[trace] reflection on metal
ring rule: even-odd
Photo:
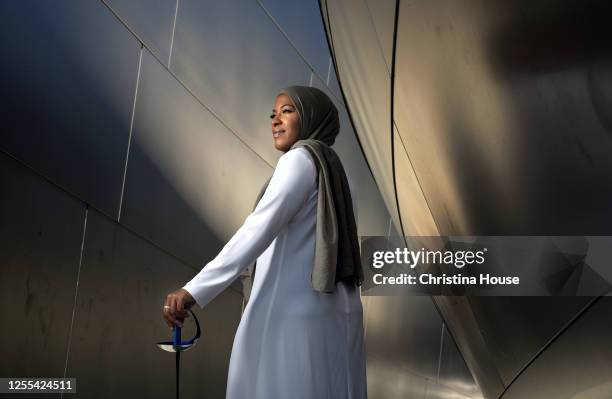
[[[329,52],[312,27],[322,26],[315,11],[300,15],[298,25],[273,0],[224,2],[164,1],[151,8],[147,2],[65,0],[58,2],[0,2],[3,23],[0,27],[0,50],[6,55],[1,70],[3,130],[0,134],[0,175],[2,191],[0,217],[0,263],[3,269],[2,290],[16,302],[6,317],[30,332],[18,338],[3,336],[1,375],[71,375],[79,379],[83,397],[168,397],[172,392],[172,377],[159,367],[165,355],[147,343],[163,333],[163,320],[157,312],[162,296],[189,280],[207,260],[212,258],[249,213],[257,190],[269,175],[280,153],[274,150],[267,117],[277,90],[289,84],[307,84],[314,68],[321,76],[313,75],[313,85],[326,86],[340,100],[335,72],[329,71]],[[194,365],[184,370],[183,396],[195,397],[204,390],[209,398],[223,398],[232,339],[239,321],[242,299],[237,290],[228,289],[199,313],[203,325],[215,325],[207,334],[207,345],[193,346],[188,360]],[[346,167],[358,210],[359,232],[382,235],[390,218],[357,145],[342,102],[338,102],[343,129],[336,147]],[[129,351],[107,351],[107,347],[129,347]],[[274,22],[285,27],[291,43]],[[85,230],[83,221],[85,209],[89,209]],[[141,336],[143,342],[133,343],[132,336]]]
[[[0,375],[5,376],[33,375],[38,376],[63,376],[66,358],[66,343],[70,332],[72,311],[77,280],[85,211],[84,205],[36,176],[9,156],[0,151],[0,185],[2,192],[0,196],[0,267],[2,271],[0,290],[6,303],[12,303],[7,309],[5,327],[0,330],[0,351],[2,358],[0,365]],[[17,326],[26,333],[17,334],[9,325]]]
[[[552,341],[547,349],[529,365],[503,395],[503,399],[520,399],[524,398],[537,399],[561,398],[582,399],[606,399],[612,397],[612,385],[611,381],[612,367],[610,344],[610,338],[612,334],[612,320],[609,315],[612,307],[612,297],[606,296],[598,299],[567,328],[566,332]]]
[[[178,0],[156,2],[154,7],[144,1],[101,0],[145,45],[148,49],[159,55],[162,60],[169,60],[171,52],[173,29],[173,24],[179,4]]]
[[[344,96],[379,188],[393,217],[398,216],[391,199],[397,194],[404,230],[401,235],[414,235],[434,229],[442,235],[611,235],[612,210],[612,139],[612,40],[612,27],[606,20],[612,12],[612,3],[604,0],[540,2],[494,0],[485,2],[421,1],[399,1],[396,53],[388,57],[391,2],[380,2],[383,11],[367,9],[372,2],[354,2],[346,0],[320,0]],[[531,378],[528,385],[521,382],[542,356],[548,359],[548,345],[552,339],[563,340],[566,325],[584,312],[590,298],[460,298],[438,297],[433,299],[484,397],[495,398],[514,385],[529,387],[512,397],[559,397],[552,378]],[[596,380],[590,388],[579,375],[574,387],[568,378],[563,385],[576,397],[606,398],[606,385]],[[586,341],[600,336],[608,324],[595,320],[580,336]],[[392,320],[368,311],[368,332]],[[558,349],[558,364],[573,364],[571,351]],[[581,358],[588,371],[590,362],[588,356]],[[388,71],[384,65],[395,58],[395,63]],[[388,119],[392,118],[397,131],[391,131]],[[389,70],[395,69],[394,82],[389,80]],[[560,375],[576,375],[564,369]],[[393,163],[396,176],[389,174]],[[386,29],[379,28],[386,19]]]
[[[364,2],[346,1],[329,1],[322,14],[329,17],[330,22],[327,27],[337,63],[337,68],[349,110],[350,109],[356,131],[383,199],[396,225],[400,225],[396,207],[393,185],[390,121],[390,76],[380,48],[374,24]],[[388,7],[388,3],[382,4]]]
[[[394,137],[395,141],[394,150],[397,196],[400,209],[407,210],[400,214],[405,235],[416,236],[435,236],[439,235],[438,229],[432,216],[429,207],[420,187],[420,184],[405,150],[400,137],[396,129],[394,129]]]
[[[294,1],[289,4],[281,0],[256,0],[260,5],[285,34],[305,60],[319,76],[327,82],[327,78],[330,65],[330,56],[325,36],[325,31],[323,27],[323,23],[320,17],[320,11],[316,1]]]
[[[121,186],[138,66],[140,43],[122,27],[100,1],[67,0],[59,2],[41,2],[36,4],[27,2],[0,2],[0,13],[6,21],[0,25],[0,53],[6,55],[0,67],[0,85],[3,89],[0,112],[4,127],[0,133],[0,147],[65,189],[112,217],[117,215]]]
[[[135,109],[130,156],[126,174],[126,183],[121,221],[194,265],[200,265],[203,260],[214,257],[224,241],[230,238],[251,210],[256,194],[273,169],[251,149],[232,134],[209,112],[147,51],[143,50],[138,99]]]
[[[452,338],[448,333],[430,298],[421,296],[365,296],[366,347],[368,370],[368,395],[372,398],[425,398],[434,397],[481,398],[480,391],[474,382],[467,367]],[[391,247],[403,247],[402,239],[390,230],[387,236]],[[368,246],[367,242],[363,242],[361,247]]]
[[[86,397],[111,397],[124,396],[169,397],[174,390],[173,375],[160,365],[170,361],[167,354],[151,344],[168,333],[168,327],[163,321],[161,311],[164,297],[181,283],[193,277],[195,270],[135,235],[125,228],[90,209],[88,213],[87,229],[75,311],[71,350],[67,373],[80,380],[81,394]],[[195,345],[190,349],[191,355],[184,359],[191,365],[180,372],[185,383],[180,387],[184,397],[196,396],[198,391],[206,390],[213,397],[221,397],[225,392],[225,380],[234,332],[239,322],[242,297],[233,290],[226,290],[205,309],[197,312],[201,326],[216,326],[206,330],[206,345]],[[129,347],[129,350],[109,351],[108,347]],[[114,383],[110,384],[99,376],[112,376]],[[136,342],[132,337],[141,337]]]
[[[294,84],[307,85],[310,78],[310,69],[256,1],[248,0],[209,3],[196,0],[181,0],[177,17],[172,56],[172,71],[206,106],[248,146],[271,166],[275,165],[281,153],[274,148],[268,117],[275,97],[283,87]]]

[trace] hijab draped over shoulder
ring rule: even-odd
[[[317,169],[318,193],[315,254],[311,282],[314,290],[322,292],[334,292],[337,281],[352,281],[359,286],[364,280],[351,195],[346,175],[340,159],[332,148],[340,127],[337,108],[325,93],[315,87],[301,86],[289,86],[278,93],[288,95],[296,106],[300,119],[300,137],[291,147],[289,151],[302,146],[310,153]],[[255,203],[255,207],[265,192],[270,179],[262,187]],[[253,267],[252,278],[254,278],[256,262]]]

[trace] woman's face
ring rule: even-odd
[[[272,113],[270,116],[271,120],[272,132],[275,148],[280,151],[287,152],[290,148],[299,138],[300,122],[297,110],[289,96],[285,94],[279,94],[276,99]]]

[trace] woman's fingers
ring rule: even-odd
[[[188,309],[193,301],[191,301],[191,297],[187,291],[180,289],[169,294],[166,298],[164,307],[162,312],[164,319],[170,328],[174,325],[181,327],[183,326],[183,320],[189,316]]]
[[[170,313],[172,317],[172,320],[174,324],[180,327],[182,327],[182,322],[177,318],[178,298],[176,294],[177,293],[172,293],[170,305]]]
[[[177,301],[176,297],[174,293],[173,292],[170,296],[170,302],[169,300],[170,309],[170,313],[173,317],[175,315],[177,307],[176,303]]]
[[[170,312],[170,308],[168,304],[169,303],[167,299],[162,311],[163,317],[169,327],[172,328],[173,323],[173,319],[171,314]]]
[[[184,307],[182,295],[177,295],[176,298],[176,311],[177,313],[182,312],[180,313],[184,312]]]
[[[175,300],[173,294],[174,293],[172,293],[167,296],[163,310],[163,315],[166,322],[171,329],[174,325],[177,325],[177,321],[174,315],[175,304],[174,306]]]

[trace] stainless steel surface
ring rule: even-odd
[[[612,173],[610,129],[602,115],[612,113],[612,57],[609,24],[603,15],[612,10],[611,3],[599,1],[534,3],[499,1],[472,3],[445,1],[401,2],[397,39],[394,118],[441,234],[502,235],[593,235],[610,233],[612,187],[609,183]]]
[[[393,184],[391,142],[390,74],[385,63],[373,23],[365,2],[344,0],[327,2],[333,45],[344,92],[346,96],[356,130],[378,186],[387,208],[398,226],[399,224]]]
[[[0,146],[61,186],[110,215],[116,215],[119,203],[138,65],[139,43],[112,15],[100,1],[69,0],[60,2],[36,1],[0,2],[0,14],[4,17],[0,29],[0,52],[5,55],[0,68],[0,84],[3,92],[0,109],[3,125],[0,135]]]
[[[427,392],[425,398],[428,399],[468,399],[477,398],[480,396],[474,396],[466,395],[448,388],[442,385],[433,383],[429,383],[427,386]]]
[[[361,151],[351,124],[344,103],[315,75],[311,86],[321,89],[333,100],[339,112],[340,126],[340,132],[335,141],[334,148],[341,160],[346,172],[354,202],[356,206],[354,210],[357,221],[358,235],[387,235],[389,216],[372,176],[364,159],[361,155]]]
[[[396,0],[365,0],[366,6],[371,16],[372,21],[376,31],[376,35],[378,39],[380,48],[382,53],[390,75],[391,73],[394,27],[394,22],[396,11]]]
[[[166,294],[179,286],[194,274],[194,270],[161,251],[95,211],[89,210],[75,312],[67,375],[76,377],[79,382],[78,396],[85,398],[127,397],[132,396],[156,398],[169,397],[173,394],[174,369],[166,354],[156,348],[152,343],[170,333],[161,316],[161,307]],[[195,397],[206,391],[207,397],[224,398],[228,364],[233,338],[241,313],[242,297],[232,290],[225,290],[208,308],[198,311],[205,337],[182,360],[181,378],[184,383],[181,388],[183,397]],[[185,322],[184,336],[190,336],[195,327]],[[129,351],[120,350],[127,344],[131,347]]]
[[[485,342],[505,386],[508,386],[518,373],[544,345],[593,299],[589,297],[473,297],[469,300],[471,309],[482,333]]]
[[[179,0],[100,0],[107,4],[113,11],[117,13],[120,17],[147,47],[157,54],[166,65],[169,58],[174,24],[175,14]]]
[[[269,12],[281,28],[305,59],[313,68],[318,76],[327,81],[330,57],[327,42],[318,4],[316,1],[297,1],[287,2],[280,0],[259,0],[260,4]]]
[[[256,196],[264,182],[273,172],[272,168],[219,122],[152,56],[145,49],[143,53],[139,89],[134,119],[133,134],[127,171],[121,222],[190,263],[201,267],[218,253],[222,246],[242,224],[247,215],[251,212]],[[270,133],[266,140],[269,146],[273,146]]]
[[[361,181],[358,187],[358,191],[352,194],[357,196],[358,208],[356,216],[358,219],[358,236],[378,235],[385,236],[389,228],[390,221],[390,217],[380,193],[376,187],[372,177],[368,172],[364,172],[360,177]]]
[[[0,264],[3,272],[0,281],[0,297],[5,308],[4,320],[0,332],[0,351],[2,358],[0,365],[0,375],[5,377],[42,376],[63,376],[77,277],[85,211],[83,204],[69,197],[52,185],[40,179],[31,172],[4,154],[0,152],[0,186],[2,190],[0,197]]]
[[[394,138],[395,142],[394,149],[395,170],[396,178],[397,194],[404,235],[417,236],[438,236],[439,234],[437,227],[429,209],[429,206],[420,188],[420,183],[414,171],[410,160],[407,155],[399,135],[394,128]]]
[[[329,82],[328,85],[333,94],[338,98],[342,98],[341,90],[338,81],[336,73],[332,63],[330,66]]]
[[[294,84],[308,85],[310,78],[310,70],[302,59],[256,1],[246,0],[207,3],[195,0],[181,0],[175,33],[171,68],[183,82],[250,147],[271,165],[275,165],[280,153],[274,149],[270,131],[269,116],[276,96],[283,87]]]
[[[370,297],[368,305],[367,332],[367,343],[368,359],[378,359],[386,364],[386,368],[396,368],[431,379],[436,379],[437,375],[440,350],[442,320],[435,310],[429,297],[417,296],[411,297],[389,296],[387,297]]]
[[[610,344],[610,338],[612,334],[612,320],[609,315],[612,308],[612,298],[607,296],[601,298],[569,327],[566,332],[553,342],[547,350],[541,354],[509,389],[503,396],[503,399],[531,398],[536,399],[561,398],[584,399],[604,399],[612,397],[612,350]]]
[[[389,60],[389,40],[380,42],[377,56],[375,40],[392,37],[392,18],[382,10],[365,8],[373,2],[322,1],[329,35],[338,65],[339,77],[359,136],[384,199],[397,195],[406,235],[432,228],[431,217],[441,235],[609,235],[612,218],[612,166],[609,115],[612,111],[612,30],[607,22],[612,6],[606,1],[506,2],[399,1],[394,83],[383,79],[382,64]],[[542,350],[546,355],[547,343],[581,312],[588,298],[438,298],[434,299],[469,368],[486,398],[496,398]],[[379,161],[392,156],[391,146],[382,147],[378,137],[391,136],[391,125],[384,119],[393,117],[397,130],[394,143],[395,176],[386,174],[387,165]],[[546,381],[530,380],[531,387],[544,397],[551,389]],[[419,191],[428,208],[406,199],[409,192],[417,199]],[[381,105],[393,100],[393,113]],[[377,118],[381,122],[375,125],[362,122]],[[374,21],[375,33],[368,23],[368,15]],[[601,397],[603,391],[594,391],[594,397]]]
[[[172,364],[150,343],[169,332],[161,320],[160,307],[165,295],[193,277],[244,220],[263,181],[271,174],[277,158],[269,132],[269,112],[276,92],[287,84],[313,84],[330,91],[338,103],[343,129],[336,148],[345,164],[357,206],[360,234],[386,234],[391,221],[384,200],[365,164],[348,121],[334,71],[329,71],[327,44],[308,42],[322,35],[313,29],[322,25],[311,4],[299,27],[274,6],[270,12],[299,50],[300,55],[257,1],[210,3],[180,0],[170,68],[165,68],[170,16],[176,0],[157,3],[91,0],[58,2],[5,2],[0,5],[3,17],[0,46],[6,56],[2,68],[4,130],[0,134],[0,149],[16,157],[0,160],[0,175],[4,180],[0,223],[4,295],[5,301],[19,303],[7,315],[26,331],[12,346],[3,346],[2,375],[62,376],[70,342],[67,375],[79,378],[79,395],[86,398],[122,396],[167,397],[173,391]],[[234,285],[200,313],[209,335],[184,358],[183,394],[195,396],[204,391],[212,398],[224,398],[230,347],[243,302]],[[85,214],[87,226],[76,307],[73,308]],[[405,378],[397,383],[408,392]],[[318,72],[313,77],[308,64]]]
[[[484,398],[498,398],[505,388],[501,375],[491,354],[467,297],[438,297],[434,298],[437,307],[444,320],[446,326],[453,337],[468,367]]]
[[[368,393],[370,398],[482,398],[479,387],[475,383],[455,343],[446,330],[430,298],[422,296],[399,296],[379,297],[365,296],[366,345],[368,374]]]
[[[368,398],[397,399],[425,399],[428,381],[426,378],[413,374],[407,370],[403,370],[379,358],[372,358],[368,356],[367,361],[368,391]]]
[[[482,398],[480,390],[466,365],[465,361],[460,353],[454,340],[444,324],[443,329],[438,376],[437,383],[442,386],[450,388],[450,391],[464,394],[468,398]],[[432,389],[428,386],[428,394],[431,395]],[[443,398],[448,396],[442,396]]]

